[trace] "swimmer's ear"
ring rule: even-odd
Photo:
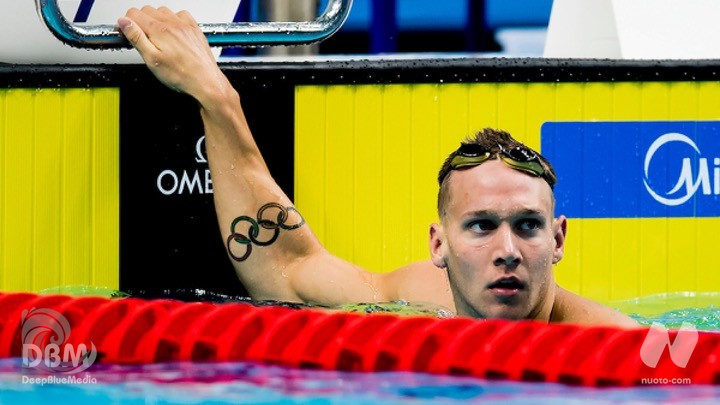
[[[564,255],[564,251],[565,241],[567,233],[567,218],[562,215],[553,221],[553,226],[554,238],[556,245],[553,254],[553,264],[556,264],[561,261]]]
[[[435,223],[430,225],[429,234],[429,247],[432,261],[435,266],[442,269],[447,267],[447,264],[445,260],[445,247],[444,236],[442,226]]]

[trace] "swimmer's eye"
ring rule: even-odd
[[[468,223],[467,228],[472,231],[478,233],[485,232],[493,230],[497,227],[495,223],[489,220],[476,220]]]
[[[542,227],[542,222],[536,219],[523,219],[517,224],[517,228],[521,231],[526,232],[536,231]]]

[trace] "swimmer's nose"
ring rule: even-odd
[[[495,266],[506,266],[512,268],[517,267],[521,261],[521,257],[516,240],[516,236],[509,225],[504,223],[498,228],[496,236],[497,243],[495,248],[493,262]]]

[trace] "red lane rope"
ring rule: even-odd
[[[245,303],[188,303],[171,300],[116,299],[21,293],[0,294],[0,357],[22,357],[23,350],[23,316],[34,309],[52,310],[61,314],[70,326],[69,333],[61,337],[40,334],[44,343],[60,341],[61,346],[85,344],[96,348],[98,361],[109,363],[149,363],[167,361],[227,361],[250,360],[310,368],[361,371],[412,371],[475,376],[485,378],[553,382],[591,386],[626,386],[647,383],[671,383],[681,377],[694,384],[720,384],[720,333],[700,332],[689,362],[684,368],[677,366],[665,348],[656,367],[645,366],[639,354],[648,332],[647,328],[625,329],[542,323],[533,321],[479,320],[460,318],[439,319],[381,314],[330,313],[318,310],[266,306],[258,307]],[[668,333],[673,343],[678,330]]]

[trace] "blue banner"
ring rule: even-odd
[[[694,217],[720,217],[720,121],[659,121],[627,122],[545,122],[541,129],[541,152],[553,165],[559,178],[554,192],[557,200],[556,213],[578,218]]]

